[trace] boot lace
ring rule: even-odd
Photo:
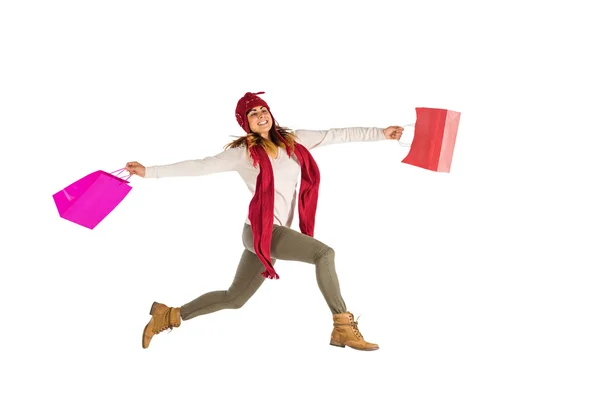
[[[168,329],[170,330],[166,333],[170,333],[175,325],[171,322],[171,315],[172,309],[169,309],[166,313],[162,315],[161,319],[162,319],[160,326],[156,327],[156,325],[153,330],[155,334],[158,334]]]
[[[355,335],[360,339],[363,339],[363,337],[358,328],[358,320],[360,317],[360,316],[355,320],[357,321],[352,320],[350,323],[351,326]]]

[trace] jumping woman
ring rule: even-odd
[[[259,95],[264,93],[246,93],[238,102],[235,112],[236,120],[247,134],[226,145],[224,151],[214,156],[166,165],[146,167],[137,162],[128,162],[125,169],[131,174],[146,178],[157,178],[205,175],[236,170],[252,194],[248,215],[243,228],[242,237],[244,248],[232,283],[228,290],[208,292],[179,307],[171,307],[154,301],[150,311],[151,318],[143,331],[142,347],[147,349],[153,336],[169,328],[179,327],[183,321],[225,309],[240,309],[267,279],[279,278],[274,268],[276,260],[296,261],[315,265],[317,283],[333,317],[333,329],[330,340],[330,345],[342,347],[348,346],[358,350],[377,350],[380,346],[365,341],[352,314],[347,309],[341,294],[335,266],[335,254],[333,249],[313,237],[320,179],[319,169],[309,150],[336,143],[385,140],[399,140],[404,129],[398,125],[385,128],[351,128],[320,130],[291,130],[278,125],[267,103]],[[299,226],[301,232],[291,229],[297,197],[297,185],[299,175],[301,184],[298,199]]]

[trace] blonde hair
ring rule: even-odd
[[[274,158],[277,156],[279,146],[280,147],[285,149],[287,144],[293,153],[296,136],[291,129],[285,127],[275,126],[269,131],[269,139],[265,139],[259,134],[252,132],[249,133],[245,136],[241,136],[224,146],[224,149],[235,148],[245,146],[248,158],[249,156],[249,148],[257,145],[262,147],[268,155]],[[278,131],[283,139],[283,142],[275,132],[275,128]]]

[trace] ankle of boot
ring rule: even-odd
[[[180,325],[182,320],[181,317],[181,310],[178,306],[178,308],[171,308],[170,315],[170,321],[174,326],[178,326]]]

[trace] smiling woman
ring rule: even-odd
[[[260,107],[253,108],[248,112],[247,117],[250,128],[252,132],[258,133],[266,139],[268,139],[268,133],[272,126],[272,120],[269,112],[267,108],[263,106],[258,106]]]
[[[257,145],[264,149],[271,158],[276,158],[280,148],[285,149],[289,146],[293,152],[294,147],[297,137],[291,129],[279,126],[274,119],[267,104],[258,104],[247,111],[244,117],[236,110],[236,117],[240,125],[248,134],[233,141],[224,147],[225,149],[232,148],[237,148],[241,146],[245,146],[249,149]],[[260,92],[254,96],[264,93]]]
[[[314,265],[319,288],[333,316],[333,329],[330,340],[330,345],[361,350],[377,350],[379,345],[365,341],[352,314],[347,309],[341,294],[335,266],[335,251],[313,237],[320,179],[320,171],[309,150],[329,144],[390,139],[399,140],[404,129],[396,125],[385,128],[348,128],[319,131],[303,130],[292,130],[278,126],[267,103],[258,96],[260,92],[245,94],[238,102],[235,113],[237,121],[247,134],[226,145],[223,152],[212,157],[147,168],[136,162],[127,163],[126,168],[132,174],[148,178],[183,176],[198,176],[227,171],[237,171],[253,195],[242,234],[244,247],[234,279],[229,289],[206,293],[180,307],[170,307],[154,301],[150,311],[151,319],[143,330],[142,346],[147,349],[153,336],[166,329],[181,326],[181,321],[225,309],[237,309],[242,307],[258,289],[266,278],[280,278],[274,268],[276,260],[297,261]],[[301,233],[291,229],[297,198]],[[296,189],[299,175],[301,182],[299,197]]]

